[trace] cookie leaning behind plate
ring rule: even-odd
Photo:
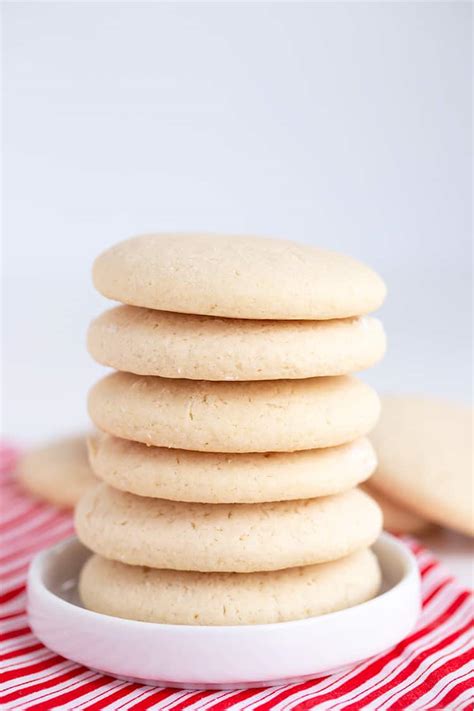
[[[96,612],[128,619],[168,624],[211,625],[267,624],[311,617],[354,606],[375,596],[380,588],[381,576],[377,559],[370,550],[364,549],[332,562],[271,572],[242,574],[236,573],[205,573],[150,569],[139,566],[131,566],[94,555],[87,561],[81,573],[79,587],[84,606]]]
[[[144,496],[181,501],[208,503],[251,503],[310,498],[338,493],[353,487],[370,476],[376,467],[376,457],[372,446],[367,438],[360,438],[352,442],[335,447],[288,453],[223,454],[198,452],[149,446],[103,434],[98,435],[89,439],[89,454],[91,466],[98,477],[114,488]]]
[[[60,507],[73,507],[85,491],[97,483],[89,465],[85,437],[79,436],[61,439],[26,452],[20,459],[18,467],[18,476],[25,489],[37,497]]]
[[[288,502],[252,504],[207,504],[185,503],[139,497],[112,489],[103,483],[82,498],[76,509],[75,526],[80,540],[89,548],[104,557],[134,565],[144,565],[156,568],[218,572],[250,572],[308,565],[339,558],[373,543],[381,530],[382,520],[380,509],[370,497],[356,489],[335,496]]]
[[[98,362],[121,371],[162,377],[224,381],[229,380],[266,380],[347,374],[372,366],[383,356],[385,349],[385,336],[381,322],[374,318],[364,317],[324,321],[261,321],[238,319],[230,319],[165,312],[129,306],[119,306],[104,313],[92,322],[88,332],[88,350]]]
[[[468,407],[426,398],[401,396],[384,398],[381,421],[371,436],[379,458],[379,464],[372,481],[376,488],[401,505],[428,520],[469,535],[474,535],[473,485],[472,476],[472,410]]]
[[[430,530],[434,526],[425,519],[417,515],[398,504],[394,503],[393,500],[382,494],[375,489],[370,481],[367,485],[364,484],[361,488],[369,494],[377,503],[381,509],[383,517],[383,528],[391,533],[402,534],[420,535]]]
[[[252,452],[291,451],[331,446],[350,441],[370,431],[376,422],[379,412],[379,399],[374,390],[355,378],[347,376],[308,379],[253,382],[215,382],[168,379],[149,376],[139,376],[126,373],[114,373],[100,380],[91,390],[88,403],[90,416],[99,429],[119,437],[152,445],[199,451],[224,452]]]
[[[231,235],[187,234],[150,234],[135,237],[111,247],[96,259],[93,269],[93,284],[103,295],[126,304],[173,312],[255,319],[307,319],[314,320],[340,318],[365,314],[378,308],[384,300],[386,289],[380,277],[368,267],[352,258],[335,252],[283,240]]]

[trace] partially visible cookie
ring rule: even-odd
[[[391,499],[377,491],[370,482],[360,487],[365,491],[377,502],[382,512],[384,529],[395,534],[405,534],[418,535],[426,532],[432,528],[432,524],[398,504],[394,503]]]
[[[292,451],[332,446],[350,441],[369,432],[376,422],[379,412],[379,399],[374,390],[358,379],[347,376],[308,379],[253,382],[214,382],[170,379],[121,373],[113,373],[99,381],[92,389],[89,396],[89,414],[99,429],[119,437],[152,445],[201,451],[242,453],[251,452]]]
[[[81,573],[79,588],[82,601],[87,608],[100,613],[128,619],[169,624],[204,625],[234,625],[275,623],[315,616],[354,606],[375,596],[380,588],[381,576],[376,556],[369,550],[364,549],[332,562],[271,572],[243,574],[235,573],[207,573],[159,570],[138,566],[131,566],[94,555],[87,561]]]
[[[379,463],[372,480],[375,487],[393,501],[427,520],[469,535],[474,535],[472,432],[472,408],[428,398],[404,396],[384,397],[381,420],[371,437],[378,455]]]
[[[372,446],[367,438],[360,438],[352,442],[334,447],[289,453],[226,454],[198,452],[149,446],[103,434],[99,434],[89,439],[90,463],[96,475],[112,487],[142,496],[188,502],[215,503],[251,503],[310,498],[338,493],[353,487],[370,476],[376,467],[376,457]]]
[[[129,306],[120,306],[105,312],[93,321],[88,332],[88,350],[98,362],[116,369],[137,374],[177,378],[218,381],[235,380],[268,380],[302,378],[352,373],[370,367],[383,357],[385,349],[385,335],[380,321],[370,317],[363,317],[324,321],[262,321],[239,319],[230,319],[165,312]]]
[[[348,256],[315,247],[282,240],[230,235],[188,234],[149,234],[135,237],[115,245],[99,256],[93,265],[93,284],[106,297],[128,304],[166,311],[238,318],[261,319],[298,319],[321,320],[363,315],[377,309],[384,300],[386,289],[380,277],[367,266]]]
[[[34,496],[61,507],[73,507],[86,490],[98,483],[89,466],[85,437],[78,436],[58,440],[26,452],[20,459],[18,467],[18,476],[23,486]]]
[[[337,559],[372,544],[381,530],[382,520],[380,509],[370,497],[356,489],[330,497],[287,502],[252,504],[207,504],[185,503],[140,497],[112,489],[103,483],[83,496],[76,509],[75,525],[78,537],[88,548],[104,557],[130,564],[177,570],[191,570],[205,572],[254,572],[306,565]]]

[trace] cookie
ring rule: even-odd
[[[381,324],[376,318],[364,317],[324,321],[265,321],[230,319],[165,312],[129,306],[119,306],[104,313],[91,323],[88,334],[88,349],[93,358],[100,363],[121,371],[172,378],[199,379],[215,381],[268,380],[347,374],[370,367],[383,357],[385,349],[385,335]]]
[[[89,558],[81,573],[79,587],[81,599],[87,608],[100,613],[133,620],[170,624],[201,625],[239,625],[275,623],[316,616],[353,606],[375,597],[380,587],[381,575],[377,559],[370,550],[365,549],[333,562],[275,571],[245,574],[233,573],[204,573],[154,569],[138,566],[131,566],[94,555]]]
[[[106,435],[99,435],[89,440],[89,454],[91,466],[97,476],[112,487],[142,496],[189,502],[214,503],[255,503],[310,498],[338,493],[353,487],[370,476],[376,467],[376,457],[372,446],[367,438],[360,438],[352,442],[334,447],[289,453],[218,454],[154,447]]]
[[[100,380],[92,389],[89,396],[89,414],[98,428],[113,435],[151,445],[198,451],[227,452],[237,453],[250,452],[292,451],[332,446],[350,441],[369,432],[376,422],[379,412],[379,400],[374,390],[356,378],[345,376],[292,380],[253,382],[213,382],[169,379],[120,373],[113,373]]]
[[[431,524],[421,517],[396,504],[386,496],[378,492],[370,483],[361,487],[365,491],[375,500],[381,509],[383,517],[383,526],[385,530],[397,534],[402,534],[419,535],[428,531],[432,528]]]
[[[251,572],[309,565],[339,558],[372,544],[380,532],[382,521],[380,510],[370,497],[356,489],[330,497],[287,502],[252,504],[208,504],[186,503],[139,497],[113,489],[100,483],[95,489],[86,493],[76,508],[75,524],[78,537],[88,548],[104,557],[133,565],[142,565],[158,568],[207,572]]]
[[[386,289],[380,277],[368,267],[354,259],[338,253],[288,241],[231,235],[187,234],[150,234],[135,237],[111,247],[96,259],[93,269],[94,286],[106,297],[128,304],[166,311],[237,318],[326,320],[366,314],[378,308],[384,300]]]
[[[25,489],[38,498],[61,507],[73,507],[85,491],[97,483],[89,465],[85,437],[81,436],[61,439],[26,452],[20,459],[18,467],[18,476]]]
[[[474,535],[473,485],[472,474],[472,408],[432,399],[406,396],[384,397],[381,421],[371,436],[380,461],[372,481],[375,488],[399,505],[431,522],[436,523],[469,535]]]

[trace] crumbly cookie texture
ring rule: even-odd
[[[151,445],[202,451],[239,453],[246,452],[285,452],[333,446],[350,441],[368,433],[374,426],[379,414],[379,399],[374,390],[362,381],[350,376],[257,382],[213,382],[170,379],[116,372],[105,377],[92,388],[89,397],[89,414],[98,428],[112,435]]]
[[[381,575],[376,557],[370,550],[364,549],[332,562],[271,572],[243,574],[235,573],[202,573],[152,569],[140,566],[131,566],[94,555],[85,564],[80,577],[80,595],[85,606],[97,612],[118,617],[149,622],[194,625],[231,625],[275,623],[315,616],[350,607],[368,600],[376,595],[380,587]]]
[[[282,240],[230,235],[188,234],[150,234],[135,237],[113,246],[96,259],[93,269],[94,286],[106,297],[128,304],[166,311],[238,318],[263,319],[298,319],[321,320],[363,315],[377,309],[383,302],[386,291],[384,283],[376,273],[365,265],[346,255],[310,246]]]
[[[149,446],[104,434],[98,434],[89,439],[89,458],[94,473],[112,487],[142,496],[188,502],[215,503],[251,503],[310,498],[338,493],[349,489],[366,480],[374,471],[377,462],[374,450],[366,436],[340,446],[289,453],[283,452],[239,454],[208,453]]]
[[[283,569],[337,559],[372,544],[382,528],[382,517],[379,507],[369,496],[356,489],[334,496],[287,502],[252,504],[207,504],[185,503],[140,497],[113,489],[104,484],[100,484],[82,498],[77,507],[75,521],[77,535],[88,548],[104,557],[130,564],[177,570],[191,570],[205,572],[248,572]]]
[[[18,467],[18,476],[23,487],[36,497],[58,506],[67,508],[74,507],[84,492],[97,483],[89,465],[85,437],[81,436],[60,439],[37,448],[32,449],[21,456]]]
[[[386,341],[383,328],[379,320],[368,316],[326,321],[291,321],[231,319],[165,312],[130,306],[119,306],[105,312],[93,321],[88,332],[88,349],[93,358],[100,363],[121,371],[144,375],[212,381],[292,379],[347,374],[368,368],[381,359],[385,351]]]

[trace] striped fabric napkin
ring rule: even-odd
[[[350,670],[309,681],[277,687],[227,691],[191,691],[157,688],[112,679],[67,660],[45,648],[31,633],[25,611],[25,579],[29,562],[35,553],[72,533],[71,515],[30,499],[18,488],[13,475],[15,451],[3,445],[0,449],[1,510],[0,515],[1,548],[0,553],[1,585],[0,608],[1,642],[0,666],[2,678],[0,709],[77,709],[86,710],[119,709],[214,710],[321,709],[325,711],[394,710],[474,709],[472,632],[473,602],[471,594],[459,584],[429,551],[410,539],[405,540],[416,556],[422,577],[423,611],[415,631],[402,642],[384,653],[359,664]]]

